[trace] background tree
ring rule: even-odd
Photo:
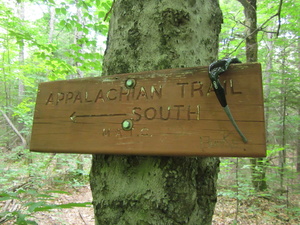
[[[91,184],[95,214],[97,224],[211,224],[215,204],[217,199],[216,192],[216,183],[219,166],[219,160],[215,158],[187,157],[161,157],[94,155],[91,172]],[[217,59],[218,47],[218,38],[222,17],[218,1],[194,1],[166,0],[160,1],[116,0],[113,7],[107,46],[104,58],[103,72],[105,75],[173,68],[207,65]]]
[[[257,35],[258,31],[257,26],[257,0],[237,0],[242,4],[244,8],[245,21],[244,24],[246,30],[245,34],[246,46],[246,62],[257,62],[258,58],[258,48]],[[251,163],[252,181],[254,188],[258,191],[262,191],[266,189],[267,185],[265,177],[266,175],[266,171],[263,158],[250,158]]]

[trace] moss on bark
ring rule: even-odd
[[[187,157],[164,157],[130,156],[94,155],[90,177],[95,213],[96,224],[160,224],[164,225],[171,224],[210,224],[216,201],[216,183],[219,166],[219,160],[215,158]],[[207,65],[217,58],[218,37],[222,20],[221,12],[217,1],[150,0],[146,1],[134,0],[116,0],[111,19],[107,50],[105,54],[103,68],[106,75],[110,74],[145,71],[160,69]]]

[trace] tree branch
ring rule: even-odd
[[[231,52],[225,57],[228,57],[235,52],[246,39],[246,38],[250,36],[255,32],[257,31],[261,31],[269,33],[276,33],[276,35],[278,38],[281,25],[281,16],[280,18],[282,6],[283,2],[283,0],[280,0],[279,7],[277,13],[273,15],[264,22],[255,30],[250,34],[243,39],[232,52]],[[276,32],[266,31],[264,31],[264,25],[274,18],[274,17],[278,17],[278,27]],[[245,0],[236,0],[239,2],[245,7],[249,6],[250,4]],[[249,28],[248,26],[243,23],[239,22],[243,25]]]
[[[106,20],[111,12],[112,12],[114,6],[115,0],[113,0],[110,10],[107,12],[104,18],[104,21],[106,21]]]
[[[4,111],[0,110],[0,111],[6,120],[13,130],[19,137],[21,139],[22,143],[22,144],[25,148],[27,144],[26,140],[20,133],[9,118],[5,113]]]
[[[279,36],[279,32],[281,27],[281,12],[283,1],[284,0],[280,0],[279,6],[277,14],[278,18],[278,25],[276,34],[277,38]]]
[[[250,6],[249,2],[246,0],[236,0],[239,2],[243,5],[244,8],[246,8]]]

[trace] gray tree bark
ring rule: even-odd
[[[246,32],[246,54],[247,62],[257,62],[258,47],[257,38],[257,32],[258,34],[257,25],[257,11],[256,13],[257,7],[257,0],[237,0],[243,5],[244,9],[245,20]]]
[[[258,31],[257,28],[257,0],[237,0],[242,4],[244,8],[245,22],[246,30],[245,35],[246,33],[246,56],[247,62],[257,62],[258,49],[257,36]],[[251,158],[250,161],[251,165],[251,169],[252,183],[256,191],[262,191],[267,189],[267,185],[265,177],[266,177],[266,170],[265,163],[263,158]]]
[[[217,174],[219,170],[219,158],[183,157],[118,156],[110,155],[94,155],[90,176],[90,181],[93,197],[96,224],[160,224],[164,225],[173,224],[211,224],[215,205],[217,200],[216,191]],[[104,59],[103,71],[104,75],[172,68],[208,65],[217,58],[218,44],[218,37],[222,21],[222,15],[217,0],[212,1],[180,0],[149,0],[145,1],[137,0],[116,0],[110,22],[110,27],[107,46]],[[187,149],[190,143],[185,143]]]
[[[299,139],[300,135],[300,124],[298,124],[298,139],[296,144],[297,157],[296,170],[299,174],[299,178],[300,176],[300,137]],[[298,60],[300,60],[300,38],[299,36],[297,42],[298,56]],[[298,64],[298,73],[300,77],[300,64]],[[300,109],[298,109],[298,116],[300,116]]]

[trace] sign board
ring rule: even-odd
[[[261,69],[260,64],[255,64],[232,64],[227,72],[221,75],[220,79],[226,92],[227,102],[238,125],[249,141],[245,144],[227,117],[216,97],[208,76],[208,67],[199,67],[175,69],[107,76],[40,83],[34,117],[30,150],[34,151],[70,153],[154,155],[214,156],[242,156],[261,157],[265,156],[265,132]]]

